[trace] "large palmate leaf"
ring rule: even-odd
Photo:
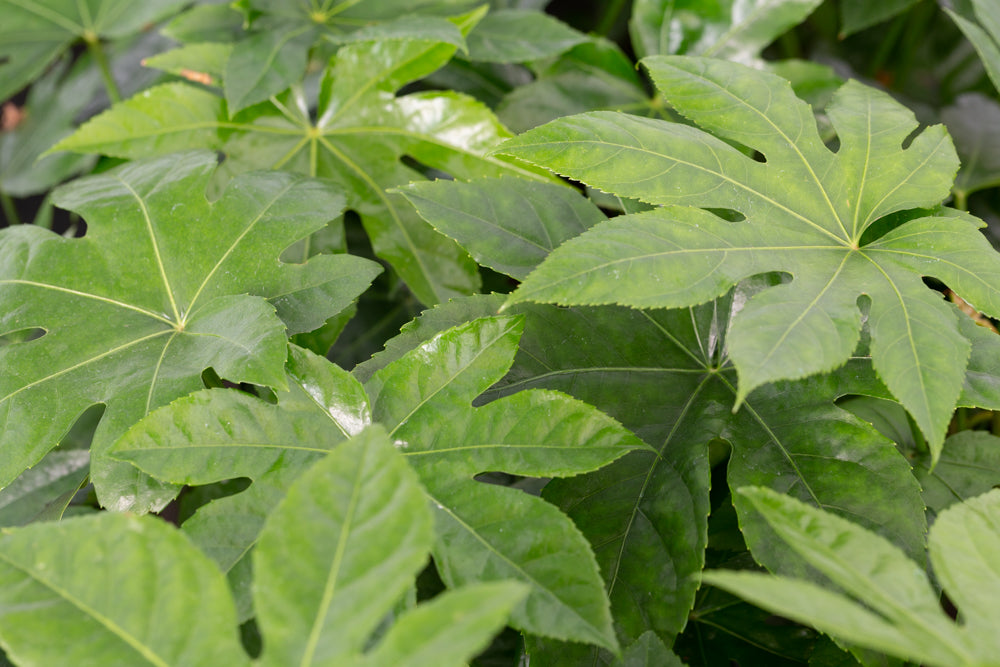
[[[904,458],[869,426],[832,403],[839,396],[853,393],[887,396],[863,358],[833,375],[758,388],[736,415],[730,410],[736,391],[736,374],[728,357],[728,319],[748,297],[744,292],[695,308],[671,311],[640,311],[616,307],[566,309],[521,303],[509,309],[526,317],[519,355],[508,375],[489,397],[532,386],[561,390],[602,408],[656,448],[659,453],[635,452],[594,473],[549,482],[542,496],[563,508],[593,544],[609,594],[620,642],[627,643],[652,629],[668,643],[685,627],[704,562],[709,506],[709,443],[725,440],[733,447],[728,466],[729,486],[764,485],[860,519],[905,549],[914,558],[922,557],[926,527],[919,488]],[[502,295],[458,300],[426,312],[357,373],[372,374],[456,322],[494,312],[502,303]],[[747,542],[756,557],[779,571],[799,573],[806,566],[794,553],[781,549],[772,532],[741,496],[734,499]],[[550,649],[544,664],[569,664],[591,650],[565,645]]]
[[[800,23],[820,4],[821,0],[724,0],[707,3],[702,0],[637,0],[633,5],[629,27],[633,45],[639,56],[679,54],[702,55],[740,61],[756,58],[762,50],[783,33]]]
[[[138,3],[126,0],[1,0],[0,15],[4,18],[0,24],[0,100],[6,99],[44,72],[47,66],[79,39],[94,42],[100,39],[121,37],[136,33],[187,4],[186,0],[150,0]]]
[[[0,349],[0,410],[2,414],[0,483],[6,485],[50,450],[84,409],[99,402],[107,405],[94,442],[93,478],[104,505],[147,507],[163,502],[163,493],[147,487],[130,467],[113,464],[102,456],[108,445],[149,411],[203,386],[201,375],[208,366],[227,379],[282,387],[285,383],[286,331],[310,330],[350,303],[380,270],[374,263],[352,256],[319,256],[304,264],[284,264],[277,258],[285,247],[319,228],[341,211],[344,197],[324,183],[277,172],[249,173],[231,182],[216,204],[209,204],[203,192],[216,164],[214,155],[202,151],[133,164],[62,187],[56,194],[56,204],[80,213],[89,225],[83,239],[66,239],[38,227],[20,226],[0,231],[0,333],[24,331],[44,334]],[[197,243],[192,236],[192,221],[199,221]]]
[[[606,601],[589,546],[567,517],[547,503],[520,491],[481,483],[472,478],[479,473],[502,471],[525,476],[563,476],[592,471],[643,445],[621,425],[587,405],[553,391],[524,392],[476,409],[471,401],[507,371],[515,353],[520,330],[518,318],[482,318],[445,332],[385,365],[367,381],[373,419],[391,428],[391,435],[420,476],[437,510],[436,563],[449,586],[514,578],[531,586],[528,598],[514,610],[511,622],[535,633],[615,647]],[[368,421],[366,401],[355,381],[344,381],[344,372],[315,356],[293,349],[289,366],[290,384],[298,384],[311,399],[303,400],[298,389],[274,405],[229,391],[209,391],[180,400],[155,412],[132,428],[115,446],[112,454],[167,482],[197,484],[244,476],[257,480],[246,491],[203,507],[185,526],[207,543],[211,534],[221,546],[212,555],[232,573],[256,540],[261,521],[307,462],[325,454],[345,433]]]
[[[747,488],[741,490],[784,540],[833,584],[832,590],[800,579],[745,572],[710,571],[705,574],[706,581],[733,592],[783,616],[807,623],[838,638],[923,664],[946,666],[994,665],[1000,648],[995,631],[1000,578],[997,566],[1000,542],[997,537],[1000,524],[1000,492],[995,490],[944,511],[929,532],[929,548],[935,571],[951,601],[957,605],[963,624],[955,624],[943,610],[937,593],[921,566],[909,559],[895,546],[855,524],[764,488]]]
[[[737,406],[758,385],[803,377],[843,366],[858,344],[862,320],[859,298],[864,294],[870,302],[871,353],[875,369],[896,398],[909,410],[937,454],[963,381],[971,343],[958,329],[955,312],[921,281],[924,275],[939,279],[983,313],[1000,316],[1000,259],[977,229],[979,220],[930,209],[947,197],[958,162],[943,126],[933,126],[912,137],[918,125],[912,114],[887,95],[852,81],[840,88],[827,110],[840,142],[835,153],[821,142],[810,107],[794,96],[787,82],[773,75],[713,59],[662,56],[646,59],[647,68],[668,101],[681,113],[718,136],[761,152],[764,161],[756,161],[708,132],[685,125],[599,112],[558,120],[511,140],[501,150],[605,190],[665,207],[601,224],[556,250],[514,293],[511,302],[544,301],[566,304],[621,304],[644,308],[689,306],[715,298],[743,278],[769,271],[788,273],[792,280],[755,295],[732,323],[729,352],[739,375]],[[695,206],[730,211],[726,216]]]
[[[455,93],[418,93],[396,97],[398,88],[443,66],[455,51],[454,45],[423,41],[390,41],[348,45],[340,49],[323,78],[315,120],[311,117],[303,97],[291,94],[276,101],[251,107],[230,120],[222,98],[194,86],[176,83],[154,88],[96,117],[55,148],[132,158],[186,147],[209,146],[225,153],[228,173],[263,168],[279,168],[331,179],[342,186],[348,197],[348,206],[359,214],[376,253],[391,264],[420,300],[429,304],[475,291],[480,283],[476,265],[458,245],[431,229],[398,194],[387,194],[384,189],[422,179],[422,174],[404,163],[404,157],[461,178],[509,173],[528,174],[527,168],[482,155],[508,135],[489,110],[475,100]]]

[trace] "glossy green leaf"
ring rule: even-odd
[[[783,33],[800,23],[820,4],[821,0],[725,0],[710,2],[699,0],[638,0],[633,3],[629,28],[633,44],[639,56],[684,54],[709,56],[731,60],[746,61],[758,56],[761,51]]]
[[[585,41],[588,37],[551,16],[538,11],[503,9],[488,13],[468,35],[468,58],[474,60],[506,63],[511,62],[524,62],[557,55]]]
[[[220,97],[184,84],[167,84],[148,91],[101,114],[56,146],[57,150],[96,151],[124,158],[202,144],[226,153],[226,174],[261,168],[280,168],[334,180],[349,197],[348,206],[359,214],[377,255],[389,262],[420,300],[429,304],[477,291],[479,278],[475,263],[455,242],[434,231],[399,194],[386,194],[385,189],[423,178],[402,160],[406,155],[424,165],[462,178],[497,176],[505,173],[540,178],[536,172],[483,154],[508,135],[488,109],[472,99],[453,93],[417,93],[396,97],[398,88],[441,67],[454,53],[454,45],[411,41],[388,41],[343,46],[324,75],[315,119],[310,117],[305,100],[293,95],[248,109],[229,121]]]
[[[371,262],[350,256],[323,256],[301,265],[282,264],[277,258],[282,248],[318,228],[344,204],[341,196],[327,185],[280,173],[249,174],[233,181],[216,203],[210,204],[202,194],[216,164],[213,154],[192,153],[130,165],[65,186],[57,193],[57,204],[80,213],[89,224],[85,239],[65,239],[38,227],[22,226],[1,231],[4,275],[0,279],[0,330],[7,332],[37,327],[47,331],[41,338],[0,349],[6,371],[0,383],[4,418],[0,447],[4,453],[1,479],[7,484],[50,449],[84,409],[98,402],[108,406],[95,439],[92,475],[102,502],[108,506],[146,508],[162,504],[169,489],[150,487],[144,477],[103,457],[108,446],[131,425],[154,408],[202,387],[201,372],[210,365],[224,378],[282,387],[286,323],[295,331],[317,325],[365,288],[378,270]],[[190,220],[205,220],[198,245],[190,244]],[[326,312],[317,311],[317,302],[324,300]]]
[[[995,534],[1000,514],[1000,494],[996,490],[943,511],[929,533],[929,547],[936,574],[964,617],[961,625],[954,624],[944,611],[924,569],[885,540],[848,521],[764,488],[747,488],[741,490],[784,540],[829,579],[826,587],[796,579],[758,574],[717,571],[705,572],[704,579],[782,615],[809,624],[840,639],[866,646],[906,659],[933,665],[985,665],[994,662],[998,647],[994,632],[997,612],[996,595],[1000,588],[994,557],[1000,546]]]
[[[416,183],[398,192],[414,205],[420,215],[442,233],[454,239],[468,251],[478,263],[515,278],[523,279],[557,246],[607,218],[599,209],[575,190],[553,184],[508,177],[496,179],[479,179],[469,182],[439,180],[431,182]]]
[[[553,506],[517,490],[474,482],[474,474],[497,471],[530,476],[571,475],[593,470],[643,445],[611,419],[583,404],[555,392],[525,392],[470,410],[472,400],[503,375],[513,359],[520,333],[519,318],[483,318],[443,332],[377,371],[365,384],[371,398],[374,419],[389,426],[422,479],[436,510],[435,563],[448,586],[510,578],[529,584],[531,594],[512,614],[512,624],[529,632],[616,648],[606,600],[590,547],[570,521]]]
[[[906,452],[914,467],[914,473],[922,488],[923,497],[929,513],[938,514],[947,507],[986,492],[1000,485],[1000,438],[983,431],[962,431],[947,439],[937,464],[932,468],[929,453],[912,450]]]
[[[902,13],[916,4],[917,0],[881,0],[875,3],[864,0],[843,0],[840,4],[840,14],[841,20],[840,37],[842,38],[889,19]]]
[[[364,40],[381,40],[416,39],[450,44],[464,49],[463,35],[455,25],[440,15],[443,10],[458,15],[459,10],[469,6],[468,2],[426,2],[390,8],[385,3],[357,1],[326,3],[319,6],[311,2],[286,2],[250,1],[245,7],[249,20],[250,33],[237,41],[227,62],[225,95],[230,113],[235,113],[281,92],[304,78],[311,48],[322,39],[336,43]]]
[[[215,566],[175,529],[159,519],[110,513],[10,530],[0,540],[0,639],[12,660],[19,665],[123,665],[182,666],[250,665],[237,636],[235,611],[225,583]]]
[[[153,0],[137,3],[126,0],[88,0],[84,3],[73,0],[3,0],[0,4],[0,14],[4,18],[0,26],[0,100],[8,98],[43,73],[49,65],[79,39],[93,40],[122,37],[138,32],[148,24],[161,20],[186,4],[186,0]]]
[[[239,39],[243,34],[243,17],[231,4],[197,3],[172,19],[162,27],[161,32],[168,37],[181,43],[230,43]]]
[[[766,162],[755,161],[706,132],[690,126],[597,112],[559,120],[508,141],[501,150],[616,194],[669,206],[601,224],[556,250],[515,292],[511,301],[549,301],[564,304],[618,303],[642,308],[687,306],[713,299],[741,279],[772,270],[790,274],[793,280],[754,296],[733,322],[729,349],[740,377],[736,405],[761,384],[829,371],[845,363],[858,343],[861,324],[860,295],[871,298],[872,359],[881,379],[913,416],[937,455],[962,385],[971,343],[958,330],[955,313],[922,283],[921,276],[936,276],[983,313],[1000,313],[1000,291],[994,278],[1000,271],[1000,259],[977,229],[976,219],[938,215],[904,214],[901,224],[879,236],[865,232],[887,215],[921,206],[932,207],[947,196],[958,161],[943,126],[928,127],[903,149],[901,144],[918,127],[911,113],[884,94],[851,81],[842,87],[827,110],[841,141],[835,154],[820,141],[811,110],[778,77],[719,60],[662,56],[646,60],[647,68],[673,106],[711,132],[761,151]],[[694,206],[735,211],[746,220],[734,223]]]
[[[147,58],[142,61],[143,66],[158,69],[206,85],[220,86],[223,79],[226,63],[232,50],[232,45],[223,43],[199,42],[163,52]],[[183,95],[183,91],[178,91],[178,95]],[[141,96],[132,100],[142,100]],[[148,109],[155,114],[155,109]]]

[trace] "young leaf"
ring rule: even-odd
[[[358,40],[385,41],[396,39],[419,39],[449,44],[464,48],[463,35],[454,23],[442,17],[443,13],[456,14],[471,4],[465,0],[435,0],[413,3],[359,1],[316,4],[307,2],[274,2],[267,0],[249,0],[242,8],[250,20],[251,33],[236,43],[226,64],[225,79],[225,94],[229,113],[234,114],[283,91],[304,78],[310,50],[320,39],[341,43]]]
[[[801,22],[820,4],[821,0],[753,0],[746,2],[731,0],[709,3],[698,0],[637,0],[633,5],[629,28],[633,44],[639,56],[684,54],[701,55],[744,62],[757,57],[762,50],[782,34]]]
[[[229,120],[220,97],[184,84],[166,84],[113,107],[58,144],[53,150],[95,151],[128,158],[202,143],[228,155],[223,168],[229,174],[260,168],[279,168],[335,180],[349,197],[348,206],[359,214],[377,255],[388,261],[422,302],[430,304],[476,291],[480,282],[475,264],[457,244],[431,229],[399,195],[384,191],[422,177],[403,162],[404,156],[461,178],[510,174],[540,178],[531,170],[482,154],[508,135],[489,110],[475,100],[453,93],[420,93],[396,96],[398,88],[439,68],[451,57],[455,46],[424,41],[392,41],[348,45],[340,49],[322,81],[315,121],[310,118],[305,102],[293,95],[248,109]]]
[[[56,203],[80,213],[90,223],[85,239],[66,239],[34,226],[20,226],[0,231],[0,332],[42,327],[46,334],[36,340],[0,347],[0,358],[6,371],[0,383],[2,413],[0,482],[7,484],[54,446],[84,408],[99,402],[107,406],[94,443],[92,475],[102,503],[114,507],[148,508],[163,503],[168,490],[152,488],[129,467],[114,463],[104,456],[109,444],[150,410],[202,387],[201,372],[210,365],[224,378],[280,387],[284,385],[285,325],[275,314],[275,308],[293,330],[316,326],[361,293],[379,269],[373,263],[351,256],[323,256],[301,265],[282,264],[277,258],[283,248],[320,227],[343,206],[343,198],[324,184],[281,173],[248,174],[232,182],[214,205],[203,194],[216,162],[213,154],[201,152],[133,164],[65,186],[56,193]],[[204,221],[197,244],[192,244],[189,224],[194,220]]]
[[[933,665],[992,665],[1000,647],[991,628],[995,626],[998,610],[995,602],[1000,584],[994,561],[1000,545],[995,538],[1000,508],[1000,494],[996,490],[943,511],[929,533],[929,548],[936,573],[965,621],[957,626],[945,613],[923,567],[905,557],[896,547],[853,523],[766,489],[750,487],[740,490],[775,529],[779,536],[833,583],[835,590],[792,578],[719,571],[705,572],[705,581],[745,597],[756,604],[793,619],[810,624],[845,641],[871,647],[902,658]]]
[[[213,564],[172,527],[158,519],[103,512],[91,517],[70,519],[59,523],[42,523],[6,532],[0,539],[0,640],[16,665],[119,665],[184,666],[250,665],[237,636],[235,610],[224,580]]]
[[[518,318],[483,318],[439,334],[376,372],[366,383],[376,421],[387,425],[417,470],[436,509],[435,563],[448,586],[506,578],[523,581],[531,587],[530,597],[511,614],[514,627],[542,635],[616,648],[606,601],[590,548],[571,522],[551,505],[519,491],[475,482],[473,475],[493,471],[532,476],[566,476],[594,470],[633,449],[645,447],[615,422],[590,407],[555,392],[525,392],[470,410],[471,401],[509,369],[521,332]]]
[[[27,2],[16,0],[0,0],[0,15],[4,16],[0,28],[0,100],[7,99],[38,76],[76,41],[81,38],[89,41],[126,36],[142,30],[144,26],[160,20],[186,4],[186,0],[153,0],[137,3],[126,0],[98,0],[82,4],[73,0],[34,0]]]
[[[787,83],[773,75],[719,60],[662,56],[645,60],[648,70],[673,107],[711,132],[762,152],[765,162],[757,162],[706,132],[684,125],[598,112],[555,121],[507,142],[501,151],[544,166],[610,192],[669,206],[603,223],[557,249],[515,292],[510,302],[545,301],[567,304],[619,303],[642,308],[687,306],[711,300],[743,278],[773,270],[792,275],[792,281],[761,292],[750,300],[731,325],[730,352],[740,378],[736,405],[761,384],[829,371],[846,363],[858,342],[862,316],[856,301],[863,293],[870,298],[871,357],[880,377],[916,420],[937,456],[963,381],[971,343],[958,330],[955,313],[922,283],[921,276],[935,276],[984,313],[1000,315],[1000,289],[991,277],[1000,273],[1000,259],[970,219],[932,215],[907,220],[878,237],[872,225],[891,213],[935,205],[947,196],[958,161],[943,126],[930,127],[909,140],[918,123],[910,112],[888,96],[852,81],[841,87],[827,111],[841,140],[834,154],[820,141],[810,108],[793,95]],[[734,223],[695,206],[735,211],[746,220]]]

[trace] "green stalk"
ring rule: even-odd
[[[21,224],[21,221],[18,214],[13,200],[6,192],[0,191],[0,205],[7,220],[10,225]]]
[[[122,101],[120,92],[113,78],[105,52],[98,36],[88,30],[83,36],[89,52],[91,53],[99,67],[108,97],[112,104]]]
[[[613,0],[605,11],[597,26],[594,28],[594,32],[599,35],[606,36],[614,26],[625,4],[625,0]]]

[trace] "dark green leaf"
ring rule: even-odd
[[[877,2],[870,2],[866,0],[842,0],[840,4],[840,11],[841,23],[840,34],[842,38],[889,19],[904,12],[915,4],[918,0],[881,0]]]
[[[416,183],[399,192],[413,204],[419,214],[439,231],[454,239],[468,251],[478,263],[518,279],[523,279],[557,246],[607,218],[602,212],[574,189],[553,184],[508,177],[495,179],[480,179],[469,182],[443,181]]]
[[[508,9],[490,12],[468,35],[469,59],[496,62],[522,62],[554,56],[585,41],[587,37],[551,16],[538,11]]]

